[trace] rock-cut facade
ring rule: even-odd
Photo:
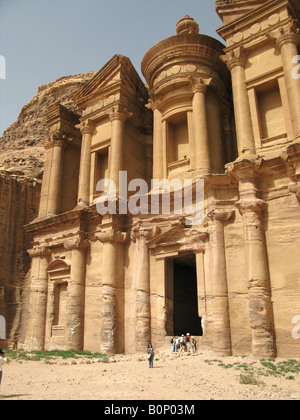
[[[45,145],[45,164],[38,215],[26,228],[34,239],[28,252],[31,258],[30,300],[23,346],[30,349],[81,349],[106,353],[144,352],[149,342],[156,348],[167,346],[174,335],[190,334],[197,338],[199,348],[208,349],[221,356],[251,354],[257,357],[300,357],[300,65],[299,4],[291,0],[236,0],[232,1],[218,0],[215,8],[224,24],[217,31],[225,43],[199,33],[199,26],[193,18],[186,16],[177,23],[176,34],[154,45],[144,56],[141,66],[146,85],[127,57],[117,54],[72,95],[71,99],[81,111],[80,115],[59,104],[50,106],[45,117],[50,133]],[[201,185],[203,217],[191,224],[192,210],[174,211],[180,183],[191,186],[192,204],[197,201],[197,185]],[[163,183],[154,189],[153,180],[169,182],[170,211],[153,211],[153,200],[163,205],[166,190]],[[98,182],[105,179],[112,181],[116,199],[112,201],[108,184]],[[101,203],[116,211],[98,211],[103,194],[108,198]],[[147,185],[147,194],[137,195],[139,189],[133,185]]]

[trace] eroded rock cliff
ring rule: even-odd
[[[44,160],[44,152],[43,143],[48,133],[48,128],[44,120],[45,113],[51,104],[58,102],[75,112],[80,113],[79,109],[70,99],[70,94],[91,78],[95,74],[91,72],[92,73],[80,74],[73,76],[63,77],[49,84],[39,87],[38,92],[28,104],[23,107],[17,121],[6,130],[0,140],[0,169],[5,170],[9,172],[27,175],[27,176],[40,178],[42,175]]]
[[[48,128],[44,121],[44,116],[49,106],[58,101],[73,111],[79,112],[75,104],[70,100],[69,95],[92,77],[94,72],[61,78],[52,83],[40,87],[37,94],[28,104],[23,107],[17,121],[6,130],[0,140],[0,315],[4,315],[6,322],[6,342],[0,341],[0,348],[13,347],[22,341],[28,310],[29,301],[30,259],[26,251],[31,247],[32,237],[25,231],[24,226],[32,221],[38,214],[41,180],[43,175],[44,159],[44,149],[43,145],[48,135]]]

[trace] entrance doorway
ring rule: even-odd
[[[166,297],[167,319],[167,335],[180,335],[189,333],[194,336],[202,336],[201,318],[198,314],[197,272],[196,267],[196,257],[194,253],[167,260],[166,269],[167,267],[166,278]]]

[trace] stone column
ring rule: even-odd
[[[255,144],[249,99],[246,82],[245,72],[244,68],[246,63],[246,56],[243,48],[241,47],[221,57],[224,62],[226,62],[227,66],[231,73],[232,79],[233,96],[236,128],[238,151],[239,156],[246,154],[251,154],[255,153]]]
[[[258,357],[276,357],[274,331],[273,312],[271,298],[268,263],[266,250],[265,237],[262,220],[262,213],[266,206],[265,202],[257,198],[253,200],[241,200],[236,204],[243,217],[247,270],[248,274],[249,304],[250,325],[252,330],[252,355]]]
[[[111,122],[111,144],[110,153],[109,172],[109,176],[111,180],[115,182],[116,188],[116,192],[119,193],[119,172],[125,170],[125,156],[124,127],[125,121],[133,115],[120,105],[116,105],[111,111],[109,115]]]
[[[26,336],[25,345],[31,350],[43,350],[45,341],[46,325],[47,300],[48,286],[48,277],[47,268],[49,264],[49,258],[51,254],[51,250],[45,247],[39,247],[27,251],[32,259],[31,271],[30,300],[29,308],[30,308],[29,318],[26,330]]]
[[[212,79],[200,79],[190,78],[191,82],[193,86],[193,90],[194,94],[192,102],[193,112],[193,132],[194,138],[195,158],[194,160],[196,167],[195,169],[200,169],[206,172],[210,172],[211,169],[210,152],[209,138],[207,122],[206,103],[206,92],[209,85]]]
[[[300,137],[300,81],[299,77],[295,77],[294,68],[298,61],[296,62],[293,60],[298,57],[298,46],[300,42],[300,35],[293,32],[283,34],[277,38],[276,43],[281,53],[284,74],[291,116],[293,128],[294,138]]]
[[[60,210],[61,187],[62,175],[62,168],[63,164],[62,160],[63,154],[64,136],[59,133],[52,135],[50,139],[45,144],[46,155],[45,168],[42,186],[39,213],[39,217],[44,217],[48,215],[54,215],[59,214]]]
[[[127,235],[125,232],[121,232],[111,229],[111,230],[98,234],[98,238],[103,244],[103,267],[102,290],[102,310],[101,315],[102,319],[101,340],[101,352],[113,354],[118,352],[117,344],[117,291],[119,271],[119,267],[125,263],[119,259],[119,249],[120,245],[126,243],[127,239]]]
[[[248,281],[250,327],[252,331],[252,350],[253,356],[260,357],[276,357],[276,345],[274,333],[274,322],[268,261],[265,234],[263,224],[263,212],[267,206],[267,203],[257,197],[256,177],[261,176],[259,170],[263,164],[263,159],[257,156],[252,155],[244,159],[239,160],[228,165],[228,172],[232,172],[239,182],[239,194],[240,198],[236,205],[243,219],[243,224],[245,244],[246,269]]]
[[[84,342],[84,308],[85,286],[86,260],[86,250],[89,246],[89,242],[80,238],[66,240],[64,243],[64,248],[72,251],[70,279],[68,285],[67,319],[66,332],[66,349],[83,350]]]
[[[210,222],[210,244],[212,255],[212,259],[211,274],[213,282],[212,288],[213,294],[213,299],[212,303],[213,309],[213,349],[219,356],[228,356],[232,355],[231,338],[230,317],[229,312],[228,291],[227,278],[225,249],[224,230],[223,223],[229,220],[233,216],[233,211],[219,210],[212,210],[208,215]]]
[[[90,197],[90,183],[91,161],[91,141],[93,130],[93,125],[91,121],[87,120],[88,121],[83,121],[77,126],[80,130],[82,134],[82,143],[81,148],[80,167],[79,176],[78,193],[78,206],[88,206]]]
[[[150,299],[150,273],[149,250],[146,242],[152,238],[156,232],[156,228],[145,229],[137,227],[132,230],[132,239],[135,241],[136,245],[134,264],[134,273],[136,285],[136,351],[140,352],[144,352],[151,341],[151,322]]]
[[[157,109],[157,105],[155,101],[151,101],[151,105],[153,112],[153,179],[161,180],[164,179],[164,174],[163,161],[164,157],[163,144],[163,140],[162,125],[161,114],[159,110]]]

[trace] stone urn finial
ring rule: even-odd
[[[192,17],[191,17],[187,15],[178,21],[178,22],[176,26],[177,35],[186,33],[191,34],[198,34],[199,32],[199,26]]]

